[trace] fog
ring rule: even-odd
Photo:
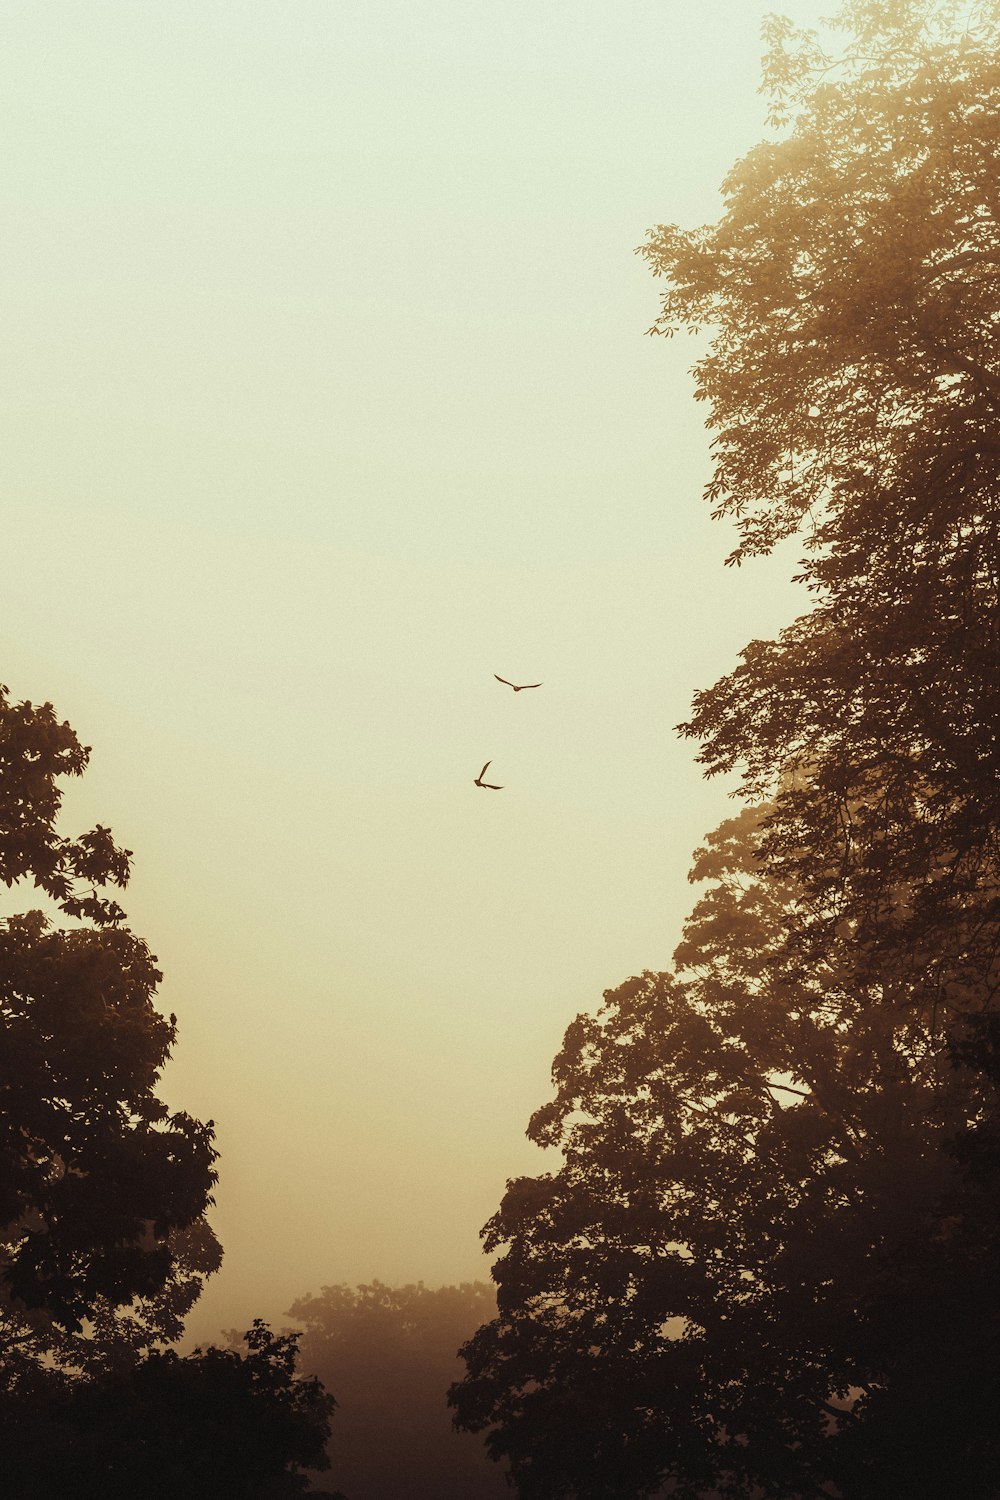
[[[652,223],[713,218],[724,172],[764,130],[757,80],[759,11],[741,1],[502,5],[175,0],[169,7],[2,0],[5,238],[2,474],[5,500],[4,676],[14,695],[51,700],[93,749],[92,769],[66,800],[68,823],[106,822],[137,857],[125,908],[163,967],[162,1006],[179,1017],[179,1041],[163,1085],[169,1104],[217,1122],[221,1174],[213,1220],[227,1253],[189,1322],[189,1343],[264,1315],[282,1324],[293,1301],[335,1283],[486,1280],[478,1234],[509,1177],[539,1164],[523,1133],[569,1019],[631,973],[666,966],[689,902],[689,853],[727,808],[725,786],[706,783],[673,728],[749,637],[771,635],[802,606],[788,580],[795,553],[726,571],[732,537],[699,500],[710,450],[687,372],[699,345],[643,338],[658,309],[657,285],[632,252]],[[487,758],[500,793],[472,785]],[[544,686],[515,696],[494,675]]]

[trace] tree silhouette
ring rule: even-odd
[[[0,687],[0,878],[9,886],[29,880],[54,912],[78,925],[57,930],[41,910],[9,917],[0,924],[0,1442],[4,1500],[132,1500],[138,1493],[152,1500],[273,1500],[306,1492],[305,1469],[328,1467],[324,1452],[333,1404],[318,1382],[295,1377],[296,1337],[275,1338],[259,1321],[246,1335],[244,1352],[209,1348],[182,1359],[161,1345],[177,1340],[205,1277],[218,1267],[222,1251],[204,1215],[216,1177],[213,1126],[167,1109],[154,1090],[175,1038],[176,1022],[155,1010],[154,995],[161,976],[146,945],[122,926],[124,911],[104,890],[127,883],[130,859],[103,826],[72,840],[55,831],[61,798],[58,777],[82,774],[90,753],[48,705],[14,704]]]
[[[275,1337],[258,1319],[244,1337],[244,1352],[211,1347],[181,1358],[171,1351],[154,1351],[132,1370],[99,1380],[65,1382],[41,1403],[30,1390],[0,1408],[0,1428],[4,1449],[4,1494],[15,1500],[71,1495],[77,1500],[132,1500],[140,1494],[150,1500],[282,1500],[308,1492],[308,1480],[302,1470],[328,1468],[324,1450],[333,1403],[318,1381],[295,1378],[295,1336]]]
[[[708,498],[741,530],[737,560],[801,528],[808,548],[800,570],[816,606],[773,642],[751,642],[738,669],[698,697],[686,731],[700,739],[709,774],[742,767],[748,796],[777,795],[763,854],[816,896],[816,918],[799,931],[823,949],[829,926],[849,920],[887,971],[919,975],[925,1003],[961,1008],[965,991],[996,983],[995,937],[1000,909],[996,856],[1000,777],[998,470],[1000,463],[1000,366],[995,335],[1000,279],[995,178],[1000,7],[858,0],[840,13],[855,37],[840,63],[775,21],[766,73],[780,107],[799,111],[787,137],[756,148],[729,175],[722,220],[695,233],[660,228],[644,247],[653,269],[668,280],[660,330],[705,323],[717,329],[711,352],[696,366],[697,395],[709,405],[716,457]]]
[[[784,136],[751,152],[730,174],[720,223],[691,233],[661,227],[644,251],[668,284],[659,331],[708,326],[713,340],[695,375],[715,433],[710,502],[740,527],[736,563],[801,529],[814,608],[774,642],[751,642],[737,670],[698,697],[690,724],[709,773],[742,769],[744,793],[768,804],[722,826],[698,854],[692,878],[711,881],[676,951],[677,975],[645,975],[607,993],[600,1015],[577,1017],[554,1064],[555,1099],[534,1115],[528,1134],[563,1154],[558,1171],[514,1182],[484,1235],[496,1250],[499,1316],[465,1347],[468,1375],[451,1393],[458,1419],[507,1459],[524,1500],[624,1500],[647,1495],[868,1499],[1000,1494],[1000,1258],[997,1040],[991,1010],[1000,974],[1000,749],[998,535],[1000,244],[997,195],[1000,5],[853,0],[838,13],[851,38],[839,59],[780,19],[769,21],[765,80]]]
[[[57,931],[40,910],[10,917],[0,925],[0,1252],[4,1294],[0,1315],[19,1323],[32,1311],[73,1333],[102,1306],[121,1307],[139,1297],[149,1306],[180,1273],[177,1235],[202,1219],[215,1180],[213,1130],[182,1112],[170,1113],[154,1092],[157,1079],[175,1038],[175,1019],[159,1015],[152,999],[161,976],[146,945],[120,925],[125,913],[102,889],[127,882],[130,858],[101,826],[73,840],[56,834],[61,776],[83,774],[89,754],[66,723],[59,723],[50,705],[14,704],[0,687],[0,876],[8,886],[29,879],[58,910],[89,925]]]
[[[528,1133],[539,1145],[560,1147],[564,1165],[555,1173],[514,1181],[486,1232],[487,1248],[509,1247],[494,1267],[500,1315],[464,1348],[469,1374],[451,1393],[462,1426],[490,1431],[488,1448],[509,1460],[521,1496],[612,1500],[656,1493],[669,1478],[675,1496],[749,1495],[757,1484],[774,1500],[817,1494],[858,1466],[876,1473],[873,1496],[940,1492],[892,1488],[909,1444],[883,1430],[887,1371],[912,1367],[917,1328],[948,1327],[953,1352],[964,1347],[960,1328],[996,1326],[1000,1305],[987,1276],[977,1275],[977,1296],[949,1294],[940,1274],[968,1240],[961,1264],[995,1272],[995,1207],[983,1221],[984,1186],[970,1183],[953,1144],[973,1117],[996,1111],[995,1085],[941,1050],[918,1010],[894,1014],[852,988],[849,942],[811,985],[775,960],[795,908],[758,869],[754,817],[746,813],[713,835],[694,869],[714,882],[694,912],[677,955],[685,976],[645,974],[608,993],[600,1015],[577,1017],[553,1066],[557,1097],[533,1116]],[[982,1439],[967,1461],[970,1482],[995,1451],[994,1424],[976,1422],[991,1398],[972,1368],[952,1371],[951,1398],[966,1402],[965,1421]],[[940,1393],[931,1382],[906,1408],[912,1427],[933,1421],[936,1448],[954,1481],[962,1465],[941,1437]]]

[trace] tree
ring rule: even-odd
[[[1000,154],[1000,5],[851,0],[837,18],[851,36],[839,59],[772,17],[764,78],[782,136],[753,150],[730,174],[720,223],[692,232],[659,228],[643,252],[668,285],[658,332],[707,327],[712,345],[694,373],[716,435],[709,501],[740,528],[735,563],[802,531],[814,608],[774,642],[751,642],[737,670],[697,697],[689,724],[709,773],[742,768],[744,795],[769,805],[723,826],[698,856],[694,877],[711,879],[675,957],[680,973],[632,979],[571,1025],[554,1067],[555,1099],[534,1115],[528,1134],[563,1153],[558,1171],[513,1183],[485,1234],[497,1262],[499,1316],[466,1346],[468,1375],[452,1392],[458,1420],[508,1459],[522,1497],[744,1496],[991,1497],[1000,1494],[1000,1450],[993,1413],[1000,1390],[1000,1106],[992,1007],[1000,973],[1000,698],[997,685],[1000,246],[996,169]]]
[[[3,1449],[3,1491],[12,1500],[128,1500],[140,1493],[152,1500],[274,1500],[306,1491],[305,1469],[328,1467],[324,1452],[333,1404],[318,1382],[295,1377],[296,1336],[275,1337],[258,1321],[245,1336],[245,1354],[213,1348],[182,1358],[162,1346],[177,1339],[204,1280],[222,1256],[205,1214],[216,1177],[213,1125],[167,1109],[154,1090],[176,1035],[176,1020],[158,1013],[153,999],[161,976],[149,948],[123,926],[124,911],[105,889],[127,883],[130,857],[101,826],[72,840],[57,833],[61,776],[83,774],[90,753],[48,705],[15,704],[0,686],[0,877],[9,887],[30,880],[52,911],[75,925],[60,929],[40,910],[9,917],[0,924],[0,1439]]]
[[[997,1293],[977,1276],[977,1297],[942,1294],[941,1273],[965,1233],[982,1253],[981,1188],[968,1184],[951,1142],[970,1116],[995,1106],[995,1087],[942,1055],[918,1010],[896,1014],[852,989],[849,944],[809,985],[774,962],[796,907],[759,871],[751,813],[720,828],[700,853],[693,875],[715,881],[696,908],[677,954],[683,976],[645,974],[608,993],[600,1015],[577,1017],[553,1066],[557,1097],[534,1114],[528,1135],[563,1152],[559,1171],[513,1182],[486,1233],[487,1249],[508,1247],[494,1268],[500,1313],[463,1350],[469,1373],[451,1394],[461,1424],[487,1436],[493,1456],[506,1457],[524,1499],[627,1500],[664,1491],[676,1497],[747,1496],[757,1484],[773,1500],[824,1494],[854,1467],[868,1466],[878,1482],[847,1493],[892,1496],[950,1492],[894,1487],[909,1450],[902,1434],[877,1436],[886,1372],[910,1359],[918,1321],[947,1307],[952,1349],[961,1348],[961,1330],[1000,1322]],[[939,1391],[930,1383],[907,1413],[941,1429]],[[979,1452],[969,1454],[967,1479],[998,1456],[991,1423],[985,1423]],[[953,1388],[981,1414],[990,1396],[968,1370]],[[939,1448],[952,1480],[962,1473],[955,1449]]]
[[[1000,202],[997,192],[1000,8],[994,3],[921,5],[908,0],[856,0],[839,13],[855,37],[839,62],[823,53],[815,36],[772,18],[765,76],[780,118],[799,110],[791,132],[750,152],[726,180],[726,210],[719,223],[687,234],[669,226],[653,232],[644,249],[654,271],[669,280],[658,331],[703,324],[714,329],[710,353],[696,365],[697,396],[708,404],[716,454],[708,498],[741,532],[736,562],[803,528],[808,551],[801,572],[816,606],[773,642],[751,642],[737,670],[698,697],[686,732],[698,738],[709,775],[743,766],[747,796],[771,795],[783,777],[762,853],[777,871],[790,871],[816,898],[817,921],[804,929],[821,951],[830,925],[849,919],[890,973],[903,964],[920,979],[925,1004],[962,1008],[967,991],[995,990],[1000,891],[997,870],[1000,758],[998,475],[1000,471],[1000,363],[994,331],[1000,302]]]
[[[461,1369],[456,1350],[495,1309],[494,1289],[482,1282],[432,1288],[420,1284],[392,1287],[377,1281],[353,1288],[344,1285],[323,1287],[318,1296],[302,1297],[290,1310],[290,1316],[306,1324],[301,1343],[303,1367],[319,1376],[328,1388],[343,1393],[330,1453],[338,1479],[353,1500],[468,1500],[507,1493],[502,1475],[487,1462],[481,1443],[453,1431],[446,1404],[446,1391]]]
[[[212,1347],[181,1358],[171,1351],[154,1351],[132,1369],[100,1380],[68,1381],[41,1403],[28,1390],[0,1410],[0,1428],[4,1449],[4,1493],[12,1500],[39,1500],[40,1496],[74,1495],[75,1500],[172,1500],[280,1500],[307,1493],[308,1479],[303,1470],[329,1467],[324,1451],[334,1403],[318,1381],[295,1378],[296,1335],[275,1337],[259,1319],[244,1336],[244,1352]]]
[[[99,827],[72,840],[55,832],[61,798],[58,777],[82,774],[90,754],[67,724],[58,722],[50,705],[13,704],[0,687],[0,876],[8,886],[29,879],[58,912],[87,925],[58,931],[40,910],[10,917],[0,925],[0,1254],[6,1339],[23,1347],[47,1324],[74,1334],[101,1309],[124,1307],[138,1297],[148,1312],[171,1285],[197,1275],[183,1233],[202,1221],[216,1176],[212,1127],[182,1112],[170,1113],[155,1094],[156,1081],[175,1038],[176,1022],[157,1013],[153,998],[161,976],[146,945],[122,926],[124,912],[102,889],[127,883],[130,852],[117,848],[108,829]],[[203,1261],[212,1261],[207,1225],[201,1231]]]

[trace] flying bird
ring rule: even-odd
[[[484,765],[477,778],[474,779],[474,784],[479,787],[490,789],[503,789],[503,787],[495,784],[486,783],[482,779],[491,761],[487,761]]]
[[[497,681],[512,687],[513,691],[516,693],[526,689],[540,687],[543,683],[528,684],[516,685],[501,677],[497,674],[493,674]]]

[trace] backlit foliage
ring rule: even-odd
[[[657,332],[703,329],[710,343],[694,374],[714,438],[709,503],[739,528],[738,563],[798,533],[813,608],[773,642],[751,641],[734,672],[697,696],[689,723],[708,773],[740,770],[751,807],[707,839],[691,877],[707,883],[668,974],[646,974],[608,992],[601,1012],[573,1021],[553,1069],[555,1097],[534,1115],[528,1134],[561,1154],[558,1169],[514,1182],[484,1234],[496,1261],[499,1313],[464,1349],[469,1374],[451,1393],[458,1420],[508,1459],[523,1500],[629,1500],[642,1496],[873,1500],[994,1500],[1000,1492],[1000,1256],[997,1031],[992,1009],[1000,972],[1000,496],[1000,5],[860,0],[842,7],[830,38],[770,18],[764,74],[776,137],[752,150],[728,176],[721,220],[700,230],[656,229],[642,251],[667,285]]]

